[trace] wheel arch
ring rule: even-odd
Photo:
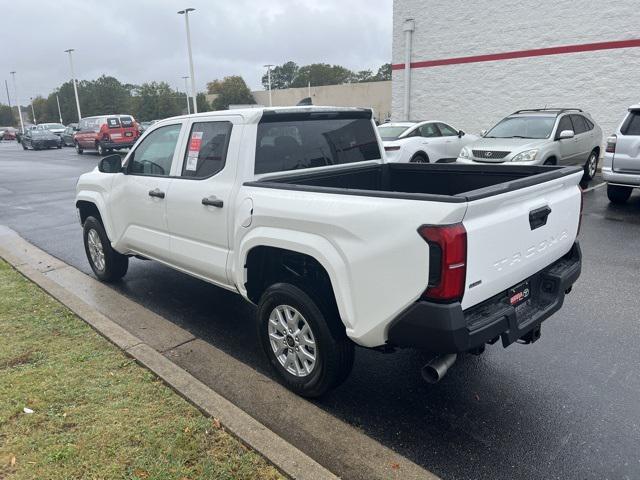
[[[324,287],[330,290],[331,300],[335,305],[341,319],[347,330],[353,325],[354,307],[351,301],[350,289],[348,281],[349,275],[346,263],[337,249],[327,240],[319,236],[303,232],[287,231],[271,228],[253,230],[243,241],[239,248],[235,268],[235,284],[241,294],[251,302],[257,303],[261,294],[270,284],[287,280],[286,276],[276,270],[283,266],[291,267],[287,262],[296,262],[312,274],[309,278],[314,283],[323,278],[328,282]],[[282,261],[286,257],[286,262]]]
[[[75,203],[81,225],[83,225],[87,217],[96,215],[104,227],[108,237],[113,243],[114,239],[112,226],[107,215],[105,215],[105,206],[100,196],[93,192],[81,192],[76,198],[76,203]]]

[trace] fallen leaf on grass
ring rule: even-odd
[[[134,472],[134,475],[140,478],[145,479],[149,477],[149,473],[145,471],[140,469],[136,469]]]
[[[31,409],[27,407],[25,407],[24,406],[23,411],[25,414],[31,414],[35,412]]]
[[[221,427],[221,425],[219,419],[215,418],[213,418],[212,422],[214,427],[217,429],[220,429]]]
[[[400,469],[400,465],[397,463],[393,463],[392,462],[391,467],[394,470],[398,470]]]
[[[16,462],[16,457],[14,456],[12,456],[10,460],[10,464],[12,467],[15,466]]]

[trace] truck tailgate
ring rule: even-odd
[[[520,283],[569,252],[577,236],[581,205],[581,192],[578,185],[582,175],[581,170],[573,174],[521,189],[513,190],[482,198],[470,198],[463,222],[467,232],[467,265],[466,286],[462,304],[463,310],[471,307]]]

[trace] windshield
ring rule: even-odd
[[[65,128],[64,125],[57,123],[51,123],[47,124],[44,124],[44,128],[49,129],[63,129]]]
[[[519,138],[542,139],[549,137],[555,123],[556,117],[530,116],[523,116],[521,117],[507,117],[490,130],[485,136],[485,138]]]
[[[393,140],[397,139],[400,135],[411,127],[405,126],[383,126],[378,127],[381,138],[385,141]]]

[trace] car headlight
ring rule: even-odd
[[[459,158],[464,158],[468,159],[471,158],[471,152],[470,148],[465,146],[465,147],[462,148],[459,154]]]
[[[511,161],[514,162],[527,162],[535,160],[537,156],[538,150],[536,149],[531,149],[533,150],[528,150],[520,153],[513,157]]]

